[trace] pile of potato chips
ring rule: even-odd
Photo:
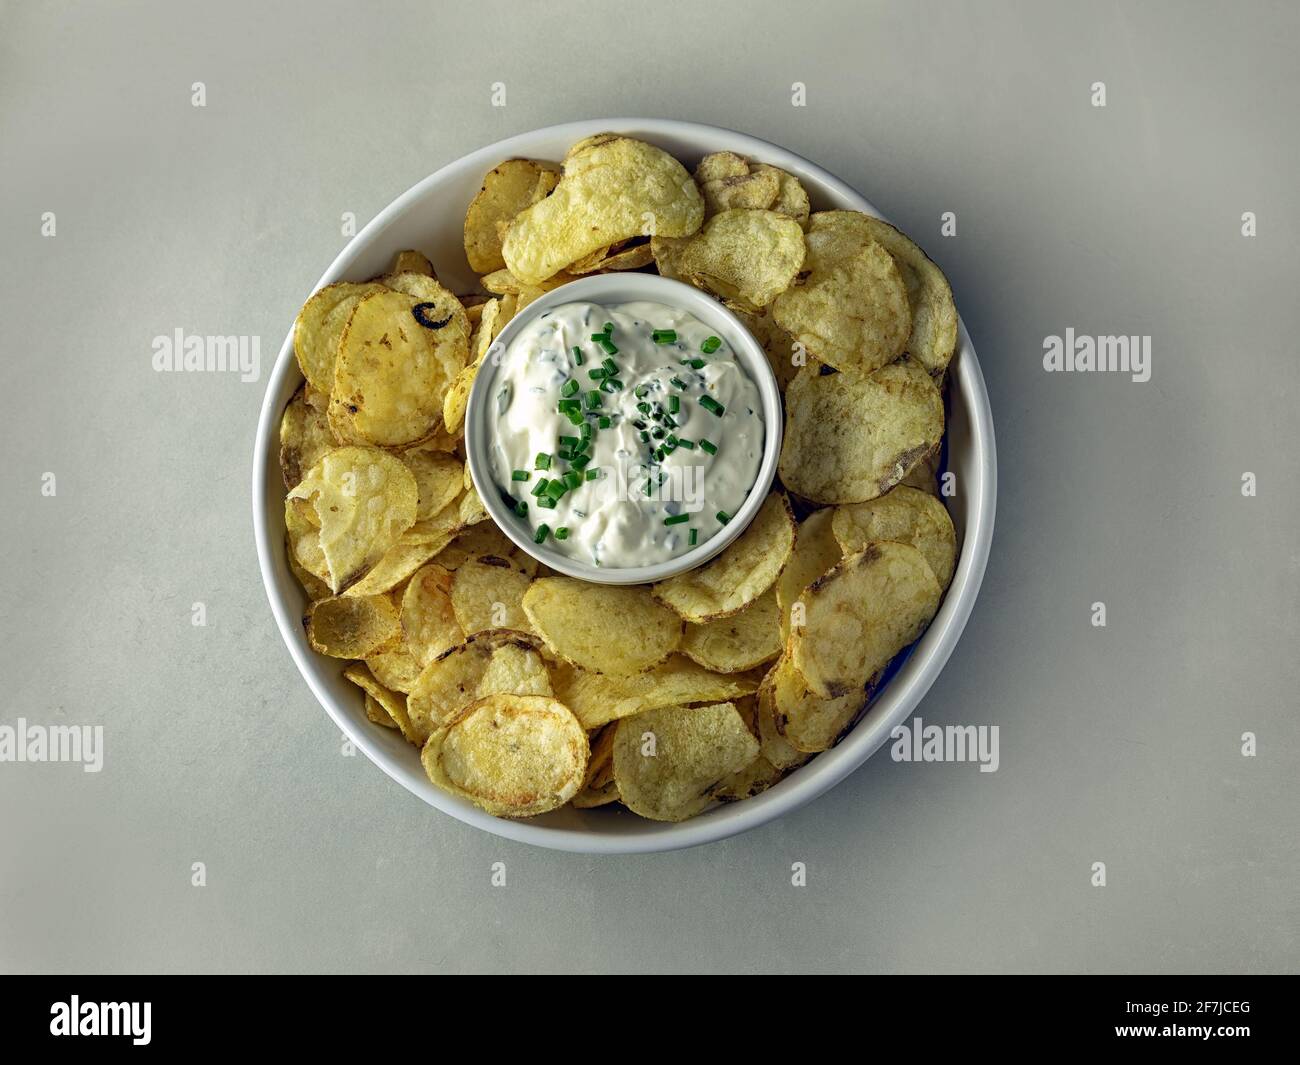
[[[509,159],[487,174],[465,217],[464,253],[486,293],[457,296],[441,285],[423,254],[403,251],[388,274],[368,282],[331,284],[308,299],[295,325],[295,350],[305,381],[284,412],[280,436],[288,559],[310,602],[304,620],[313,649],[349,662],[343,673],[363,691],[368,719],[416,744],[431,782],[500,817],[528,817],[571,803],[580,809],[618,803],[647,818],[680,822],[715,803],[753,797],[837,742],[865,709],[881,672],[932,620],[955,569],[957,538],[935,482],[944,430],[943,383],[956,344],[957,318],[949,286],[939,269],[905,235],[878,219],[850,211],[814,212],[796,176],[725,151],[705,157],[692,176],[674,157],[651,145],[610,132],[573,145],[561,165]],[[739,315],[765,348],[784,394],[786,425],[777,486],[741,537],[708,564],[654,586],[614,587],[555,576],[514,545],[490,520],[468,476],[463,439],[466,402],[475,374],[505,322],[543,293],[589,273],[650,268],[711,293]]]

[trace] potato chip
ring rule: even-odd
[[[436,276],[432,263],[424,254],[416,250],[404,250],[397,253],[394,259],[393,265],[389,273],[393,275],[405,273],[417,273],[432,278]]]
[[[523,596],[522,606],[532,629],[540,635],[554,654],[589,671],[617,674],[638,673],[664,661],[682,642],[682,619],[653,599],[647,587],[601,585],[564,577],[552,577],[534,581]],[[616,631],[611,631],[611,621],[617,625]]]
[[[737,613],[764,593],[772,585],[791,554],[795,538],[795,522],[784,494],[774,492],[767,498],[747,529],[718,556],[700,568],[673,577],[654,586],[653,595],[688,621],[699,623]]]
[[[733,615],[699,624],[688,624],[681,643],[681,651],[701,666],[722,673],[742,672],[755,668],[780,654],[782,647],[780,614],[774,589],[769,589],[743,609]]]
[[[395,691],[405,693],[410,692],[421,669],[420,665],[411,654],[404,642],[394,649],[369,656],[364,660],[378,681],[385,686]]]
[[[640,141],[621,137],[595,144],[566,158],[564,175],[550,196],[518,214],[507,232],[501,253],[513,275],[533,285],[556,275],[569,264],[605,246],[637,236],[687,236],[698,230],[703,220],[703,200],[690,176],[676,159],[660,149]]]
[[[394,729],[399,729],[398,724],[378,700],[367,692],[364,697],[365,701],[365,711],[368,720],[383,727]]]
[[[533,631],[522,606],[522,599],[531,581],[529,575],[513,566],[508,560],[493,555],[467,561],[455,570],[450,593],[456,617],[466,635],[490,629],[509,629],[526,632]]]
[[[489,556],[494,556],[507,560],[514,568],[531,576],[536,574],[538,567],[537,561],[518,547],[492,522],[485,522],[460,530],[454,539],[434,560],[448,570],[456,570],[468,560]]]
[[[415,519],[419,491],[412,473],[400,460],[376,448],[342,447],[327,453],[289,494],[288,501],[305,500],[315,513],[319,530],[315,547],[322,553],[330,586],[335,593],[346,590],[374,567]],[[309,545],[297,546],[298,559],[311,572],[317,572],[310,559]]]
[[[881,495],[903,479],[941,439],[944,428],[943,400],[926,371],[910,360],[904,360],[865,377],[855,374],[821,374],[815,362],[802,369],[786,392],[786,426],[779,468],[780,478],[787,489],[814,503],[860,503]]]
[[[754,164],[751,169],[754,173],[774,173],[778,180],[778,191],[775,201],[769,205],[769,209],[790,217],[806,228],[810,215],[810,203],[808,195],[798,178],[781,169],[763,164]]]
[[[418,536],[409,529],[402,533],[397,542],[366,575],[344,591],[343,595],[355,597],[389,592],[406,581],[422,566],[433,558],[451,538],[450,532],[442,542]]]
[[[747,161],[734,153],[724,152],[705,157],[698,166],[694,176],[704,198],[706,219],[719,212],[732,209],[769,209],[776,200],[780,186],[778,173],[770,167],[765,173],[751,168]]]
[[[651,243],[662,271],[752,311],[764,307],[791,285],[804,262],[804,234],[796,222],[775,212],[759,210],[726,210],[710,218],[698,235],[685,239],[675,247],[660,237]]]
[[[465,635],[456,618],[450,595],[452,573],[437,564],[427,564],[418,570],[407,585],[401,604],[401,621],[407,649],[420,667],[425,666],[451,648],[464,642]]]
[[[297,558],[293,534],[286,532],[285,550],[291,571],[300,584],[309,601],[331,597],[332,592],[323,578],[305,568]],[[317,532],[314,528],[307,527],[314,541]],[[321,564],[323,567],[323,557],[316,549]]]
[[[489,516],[475,487],[471,484],[464,491],[459,500],[458,509],[459,523],[461,527],[468,527],[488,520]]]
[[[748,765],[725,778],[714,792],[714,798],[722,802],[736,802],[755,797],[778,783],[784,775],[784,771],[777,768],[760,752]]]
[[[912,469],[900,483],[926,492],[937,497],[939,496],[938,474],[941,458],[941,445],[935,445]]]
[[[412,728],[406,706],[406,698],[399,693],[392,691],[376,679],[364,662],[353,662],[344,671],[344,677],[365,690],[367,697],[367,717],[374,722],[377,716],[372,716],[369,707],[369,700],[373,699],[388,720],[387,724],[382,720],[375,722],[386,727],[397,727],[408,742],[415,742]]]
[[[956,566],[956,536],[952,521],[944,505],[935,497],[917,489],[900,485],[874,500],[836,508],[833,523],[834,536],[847,556],[863,550],[874,541],[887,540],[911,544],[923,554],[941,588],[946,590]]]
[[[814,213],[808,222],[803,280],[778,296],[772,304],[772,317],[818,360],[841,370],[867,374],[894,361],[904,350],[911,328],[911,314],[904,281],[891,255],[881,244],[867,236],[853,220],[867,217],[856,212],[835,211]]]
[[[828,508],[811,513],[800,525],[792,556],[776,582],[775,590],[780,618],[781,639],[783,647],[790,630],[790,611],[793,604],[814,581],[825,574],[843,558],[843,552],[833,532],[832,522],[834,509]]]
[[[494,299],[484,305],[480,320],[473,333],[470,346],[470,363],[458,373],[448,390],[444,400],[443,413],[444,426],[448,431],[457,432],[462,431],[470,392],[477,374],[503,324],[502,315],[502,301]]]
[[[750,166],[745,157],[731,151],[721,151],[705,155],[697,166],[694,177],[697,184],[720,181],[730,178],[742,177],[750,173]]]
[[[775,676],[783,658],[765,676],[757,692],[756,717],[762,756],[777,769],[783,772],[799,767],[810,760],[811,755],[793,746],[777,728],[775,717]]]
[[[452,455],[434,451],[405,451],[400,457],[411,471],[416,481],[418,495],[416,521],[423,521],[431,518],[459,497],[462,487],[464,464]]]
[[[464,226],[464,249],[471,269],[480,274],[502,268],[505,264],[501,249],[500,223],[509,223],[522,211],[548,196],[559,181],[561,175],[535,161],[517,159],[506,161],[485,175],[480,191],[469,204]]]
[[[589,735],[590,754],[587,771],[582,788],[572,801],[574,806],[581,809],[598,807],[618,800],[619,796],[617,785],[614,781],[612,755],[617,726],[612,723]]]
[[[730,776],[745,767],[759,754],[759,746],[732,702],[692,708],[673,706],[644,712],[618,722],[613,751],[614,775],[622,802],[639,815],[658,821],[683,821],[703,811],[714,799],[714,794]]]
[[[734,311],[763,348],[782,394],[796,375],[804,359],[793,338],[772,320],[769,307],[760,312],[754,312],[732,307]]]
[[[292,489],[300,482],[304,474],[329,451],[338,446],[322,412],[307,402],[306,391],[308,386],[303,384],[285,407],[280,426],[280,465],[286,489]]]
[[[401,278],[416,279],[444,294],[434,301],[390,290],[374,293],[357,302],[340,341],[329,410],[330,426],[341,440],[390,447],[405,447],[429,438],[441,423],[444,395],[456,375],[465,365],[468,354],[468,321],[454,296],[423,275],[407,274]]]
[[[554,700],[539,696],[492,695],[471,705],[446,728],[433,734],[422,750],[421,760],[431,781],[440,788],[466,799],[498,817],[529,817],[560,807],[575,796],[583,783],[589,752],[586,734],[568,709]]]
[[[351,659],[363,658],[394,646],[401,637],[400,623],[395,607],[386,595],[353,598],[337,597],[318,601],[310,605],[307,616],[307,635],[313,650],[331,657]]]
[[[353,310],[362,297],[382,290],[382,286],[375,283],[340,282],[323,287],[307,300],[296,319],[294,329],[294,345],[295,355],[304,376],[313,389],[325,396],[329,395],[333,387],[336,357],[342,333]]]
[[[897,653],[916,639],[930,622],[939,606],[942,592],[924,556],[910,545],[882,540],[847,558],[808,589],[798,600],[804,611],[805,624],[791,627],[789,657],[811,691],[826,700],[861,691],[871,676],[884,668]]]
[[[403,535],[404,539],[410,542],[434,543],[438,552],[442,551],[459,533],[462,527],[460,516],[460,504],[463,491],[431,517],[414,523]]]
[[[480,687],[495,653],[504,646],[510,645],[535,653],[532,635],[506,630],[486,630],[468,638],[465,642],[445,652],[422,669],[411,688],[408,700],[408,708],[416,735],[423,738],[450,722],[459,711],[476,699],[496,691],[480,691]],[[523,694],[548,694],[537,691],[536,672],[547,672],[538,655],[535,665],[526,670],[516,669],[518,676],[529,675],[529,681]]]
[[[904,283],[911,311],[912,326],[905,348],[933,377],[943,372],[950,361],[956,345],[958,318],[949,284],[945,276],[921,248],[899,230],[880,219],[855,212],[844,212],[852,220],[848,223],[861,228],[863,232],[883,246],[893,258]]]
[[[556,666],[551,672],[557,698],[571,709],[587,729],[593,729],[623,717],[654,708],[737,698],[755,692],[760,678],[754,673],[718,674],[699,666],[682,656],[674,653],[666,662],[640,674],[622,676],[589,672],[567,664]]]
[[[865,686],[834,698],[822,698],[812,692],[788,658],[783,658],[772,673],[772,713],[775,728],[795,750],[806,752],[818,752],[830,749],[851,726],[869,700],[869,689]]]
[[[638,269],[651,264],[654,260],[650,242],[646,239],[635,242],[627,242],[602,249],[568,267],[567,275],[583,275],[598,272],[612,272]]]

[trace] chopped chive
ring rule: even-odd
[[[580,386],[579,382],[573,379],[568,379],[561,388],[560,392],[563,397],[571,397],[579,390]]]
[[[648,478],[645,483],[643,491],[646,496],[650,496],[652,492],[652,483]]]
[[[689,521],[691,515],[684,513],[666,518],[663,523],[666,526],[672,526]]]
[[[607,334],[603,333],[590,334],[590,340],[597,342],[604,340],[608,340]]]
[[[688,386],[679,378],[675,376],[671,378],[670,383],[676,388],[685,390],[684,389]]]
[[[585,360],[579,347],[575,346],[572,349],[575,365],[582,366]]]
[[[608,429],[611,425],[611,420],[609,416],[605,415],[601,415],[598,420],[598,427],[601,429]]]
[[[616,375],[618,371],[618,367],[612,358],[605,358],[602,362],[602,366],[606,371],[608,376]]]
[[[721,345],[721,339],[715,335],[711,335],[702,342],[700,350],[706,354],[710,354],[718,350]]]
[[[730,515],[723,511],[719,511],[716,515],[716,518],[721,524],[726,525],[730,520]]]
[[[668,408],[670,413],[678,413],[680,409],[680,398],[675,395],[671,395],[668,399]]]
[[[587,410],[594,410],[600,408],[601,402],[600,393],[596,390],[589,390],[585,395]]]
[[[677,440],[677,445],[688,450],[694,450],[696,446],[694,442],[688,439],[682,438]]]
[[[665,435],[665,430],[659,427],[656,427],[651,430],[651,434],[655,440],[663,439]]]
[[[550,468],[551,464],[551,454],[544,452],[539,452],[536,457],[535,462],[535,469],[540,470],[545,470]]]
[[[665,415],[663,419],[663,424],[669,428],[676,428],[678,425],[677,421],[670,415]]]
[[[569,533],[568,527],[559,527],[554,532],[554,538],[558,541],[562,541],[567,540]]]
[[[512,471],[512,481],[517,482],[527,481],[531,479],[531,473],[525,470],[516,469]]]
[[[545,541],[550,531],[549,526],[543,522],[537,528],[534,535],[534,544],[541,544]]]
[[[689,532],[688,546],[694,546],[697,544],[698,534],[698,530],[692,527]]]
[[[640,432],[640,440],[643,442],[648,442],[650,438],[649,433],[644,430]]]
[[[524,500],[520,500],[515,504],[514,513],[520,518],[526,517],[528,510],[528,503]]]
[[[673,330],[653,330],[652,335],[653,342],[660,345],[675,343],[677,339],[677,333]]]
[[[647,387],[643,385],[635,387],[634,394],[637,399],[640,400],[644,398],[648,391]]]
[[[585,470],[585,480],[590,481],[595,480],[599,474],[600,467],[592,467]]]
[[[542,495],[545,492],[547,484],[549,483],[548,479],[543,477],[539,479],[535,486],[531,489],[530,494],[535,497]]]
[[[561,445],[571,446],[579,444],[579,437],[563,435],[558,437],[558,440]]]
[[[725,407],[710,396],[705,395],[699,398],[699,404],[711,413],[720,417],[725,413]]]
[[[571,424],[576,426],[582,424],[583,420],[582,415],[576,411],[569,411],[566,415]]]
[[[665,445],[669,447],[675,448],[679,443],[678,439],[673,434],[669,433],[665,440]]]
[[[570,489],[577,488],[583,481],[582,475],[578,472],[571,470],[563,475],[565,485]]]
[[[619,350],[607,337],[602,337],[599,342],[602,348],[608,356],[612,356],[618,354]]]
[[[555,509],[556,505],[556,501],[548,496],[544,495],[537,498],[537,504],[538,506],[545,509]]]
[[[640,402],[636,404],[638,411],[645,414],[649,414],[652,408],[650,404],[645,402]]]
[[[691,358],[693,359],[684,360],[683,364],[688,366],[693,369],[698,370],[704,367],[706,364],[705,360],[697,358]]]
[[[619,379],[611,377],[602,382],[601,389],[610,392],[619,391],[624,387],[624,383]]]
[[[556,501],[563,496],[568,489],[561,479],[554,479],[547,482],[546,496]]]
[[[574,458],[571,463],[572,467],[577,470],[582,470],[591,462],[591,455],[583,454]]]
[[[701,439],[698,444],[702,450],[711,455],[715,455],[717,452],[717,446],[707,439]]]
[[[607,335],[611,333],[614,327],[612,323],[606,322],[604,325],[604,333]]]
[[[654,457],[658,462],[662,462],[665,456],[664,448],[660,447],[654,451]]]
[[[602,368],[594,368],[588,371],[589,380],[598,381],[605,379],[608,375],[607,371]]]

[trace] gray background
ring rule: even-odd
[[[1297,11],[1282,5],[1078,5],[578,3],[538,4],[3,4],[0,8],[0,95],[3,382],[3,722],[104,724],[106,767],[0,764],[0,969],[13,970],[1279,971],[1297,969],[1297,643],[1300,634],[1296,411]],[[961,644],[919,711],[927,721],[1001,725],[1001,771],[874,760],[825,797],[772,825],[717,845],[669,855],[598,859],[544,852],[479,833],[423,805],[362,758],[340,756],[340,736],[294,670],[265,603],[252,545],[248,486],[254,425],[270,361],[306,292],[341,247],[340,213],[366,220],[426,173],[482,144],[544,124],[605,114],[678,117],[729,126],[784,144],[846,178],[929,249],[948,273],[989,383],[1001,457],[997,533],[982,594]],[[152,372],[150,339],[176,330],[263,337],[263,381]],[[1042,339],[1071,325],[1081,333],[1153,335],[1153,379],[1043,373]],[[958,237],[938,237],[942,211],[957,212]],[[809,886],[790,887],[791,862],[808,862]],[[494,861],[507,862],[508,887],[488,886]],[[1259,236],[1240,236],[1244,210],[1258,212]],[[43,211],[57,212],[57,238],[39,235]],[[1091,603],[1107,603],[1108,627],[1089,625]],[[490,107],[492,82],[506,82],[508,107]],[[1258,757],[1241,757],[1242,732],[1258,734]],[[1107,863],[1108,887],[1090,886],[1092,862]],[[192,82],[207,83],[207,108],[190,106]],[[193,861],[207,863],[208,886],[190,887]],[[1242,498],[1242,471],[1258,475],[1258,497]],[[790,106],[793,81],[807,83],[807,108]],[[40,496],[42,472],[57,473],[57,497]],[[191,626],[192,602],[207,603],[208,626]],[[1108,107],[1089,105],[1096,80],[1107,83]]]

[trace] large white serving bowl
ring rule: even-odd
[[[278,429],[283,408],[303,379],[293,354],[291,325],[269,377],[256,435],[252,482],[253,525],[261,572],[274,616],[295,664],[324,708],[354,744],[396,781],[437,809],[499,836],[552,848],[587,853],[632,853],[678,849],[718,840],[761,825],[818,797],[856,769],[887,741],[892,730],[913,712],[946,663],[970,615],[983,578],[993,532],[996,490],[996,457],[990,405],[976,355],[963,324],[959,329],[958,348],[949,371],[947,469],[955,473],[956,494],[946,500],[957,531],[959,556],[954,578],[935,619],[853,730],[839,743],[755,799],[719,806],[684,824],[646,821],[621,808],[565,809],[528,820],[500,820],[432,786],[423,772],[417,752],[394,731],[368,723],[359,689],[342,677],[343,662],[315,654],[308,645],[301,620],[307,600],[289,568],[284,552],[283,487],[278,462]],[[850,209],[880,215],[866,199],[842,181],[802,157],[757,138],[717,127],[666,119],[610,118],[566,123],[517,135],[472,153],[440,169],[397,198],[360,232],[326,270],[315,287],[339,280],[363,280],[384,272],[398,250],[415,247],[430,256],[441,281],[458,292],[474,291],[477,280],[463,257],[462,228],[465,209],[489,169],[509,157],[561,160],[569,145],[606,129],[642,139],[671,152],[690,169],[708,152],[729,150],[795,173],[809,193],[814,209]]]

